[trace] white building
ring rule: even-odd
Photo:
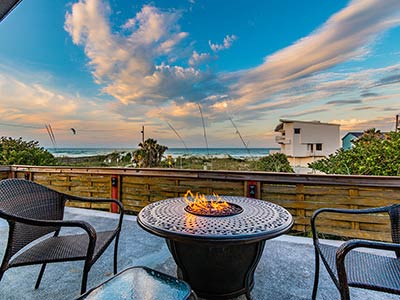
[[[281,134],[276,137],[276,142],[280,144],[281,148],[281,152],[287,155],[289,161],[292,166],[307,166],[307,164],[314,161],[325,157],[335,152],[341,147],[339,127],[340,129],[340,124],[322,123],[319,121],[303,121],[287,120],[281,119],[279,125],[275,128],[275,132],[279,132]]]

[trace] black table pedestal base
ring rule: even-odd
[[[265,241],[261,241],[249,243],[231,243],[227,244],[220,241],[216,242],[208,242],[196,241],[195,243],[178,241],[166,239],[170,251],[178,267],[178,277],[189,283],[198,296],[207,299],[229,299],[244,294],[250,299],[250,292],[254,284],[254,272],[262,254],[265,245]]]

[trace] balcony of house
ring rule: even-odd
[[[136,213],[149,204],[164,199],[182,196],[187,190],[209,194],[253,197],[279,205],[287,209],[293,217],[294,225],[289,233],[267,241],[254,275],[254,286],[251,292],[252,300],[277,299],[300,300],[311,299],[314,278],[315,256],[310,231],[310,217],[316,209],[324,207],[349,208],[367,208],[400,203],[400,178],[394,177],[283,174],[277,173],[229,171],[205,171],[161,169],[89,168],[17,166],[0,168],[0,178],[24,178],[73,195],[100,198],[113,196],[121,201],[129,215],[125,216],[120,236],[118,262],[119,271],[132,266],[146,266],[176,277],[177,267],[164,239],[149,233],[138,226]],[[83,262],[49,263],[39,288],[35,291],[34,287],[41,265],[12,268],[6,271],[0,283],[0,299],[75,299],[80,295]],[[335,221],[330,217],[320,224],[320,232],[331,237],[366,238],[387,241],[391,239],[390,231],[383,231],[389,224],[389,219],[378,216],[369,218],[348,216]],[[65,218],[71,220],[85,220],[98,229],[104,230],[118,222],[117,214],[109,212],[115,209],[108,204],[100,203],[84,204],[71,201],[65,212]],[[109,247],[89,272],[88,289],[96,286],[112,277],[113,249]],[[325,269],[322,265],[317,299],[339,299],[340,295]],[[398,295],[394,295],[351,287],[352,300],[398,299]],[[0,255],[3,256],[8,234],[8,225],[4,221],[0,226]],[[338,245],[344,242],[338,240],[324,240],[327,244]],[[373,251],[379,255],[394,256],[393,252]],[[244,295],[233,299],[245,300]]]
[[[275,136],[275,141],[280,144],[290,144],[291,142],[291,140],[285,136],[283,135],[277,135],[279,136]]]

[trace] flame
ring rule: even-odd
[[[213,198],[208,200],[204,194],[200,194],[197,192],[194,196],[193,194],[189,189],[184,196],[184,198],[186,202],[191,209],[195,211],[220,211],[226,209],[230,205],[225,201],[218,195],[214,193],[213,194]],[[191,199],[188,198],[190,197]]]

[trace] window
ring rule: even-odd
[[[318,151],[322,151],[322,145],[323,144],[319,143],[317,144],[316,145],[316,150]]]
[[[313,152],[313,146],[315,145],[311,144],[307,144],[307,150],[311,152]]]
[[[300,134],[300,128],[294,128],[294,134]]]

